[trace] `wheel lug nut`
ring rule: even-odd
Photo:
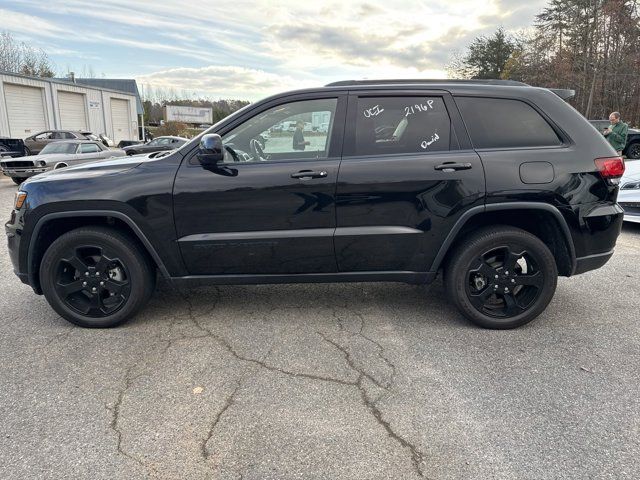
[[[89,272],[85,272],[85,276],[87,276],[87,277],[91,274]]]
[[[505,275],[509,275],[509,272],[507,271],[505,271]]]
[[[104,282],[102,280],[100,283],[100,286],[104,286]]]
[[[87,286],[87,282],[82,282],[82,286],[85,287]]]
[[[496,274],[494,278],[496,278],[496,279],[500,277],[497,275]]]
[[[515,279],[512,279],[511,282],[514,283],[515,283]]]
[[[497,289],[498,287],[498,285],[494,285],[494,289]]]
[[[91,291],[92,289],[92,293],[93,291],[94,293],[98,290],[97,289],[96,287],[92,287]]]

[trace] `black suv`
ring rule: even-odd
[[[510,82],[398,81],[338,82],[324,87],[280,94],[243,108],[171,154],[157,159],[136,157],[59,170],[33,177],[20,187],[7,229],[10,256],[17,275],[39,294],[43,293],[54,310],[73,323],[89,327],[113,327],[133,316],[153,294],[157,270],[174,283],[248,284],[305,282],[390,281],[423,284],[433,281],[441,269],[451,301],[474,323],[488,328],[510,328],[525,324],[541,313],[553,297],[558,275],[570,276],[601,267],[612,256],[624,214],[615,201],[625,164],[592,125],[558,96],[566,94]]]

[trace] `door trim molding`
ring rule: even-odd
[[[408,234],[419,234],[424,232],[414,228],[403,226],[362,226],[360,227],[345,227],[310,229],[278,230],[234,232],[206,233],[188,235],[178,239],[178,242],[200,242],[242,240],[279,239],[290,238],[308,238],[342,236],[381,235]]]

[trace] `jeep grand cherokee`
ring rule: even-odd
[[[49,172],[32,178],[20,187],[7,229],[10,256],[17,276],[39,294],[43,293],[54,310],[69,321],[87,327],[113,327],[132,317],[152,295],[157,272],[174,283],[248,284],[298,282],[393,281],[420,284],[432,282],[441,270],[450,299],[469,320],[487,328],[511,328],[527,323],[544,311],[554,294],[558,275],[570,276],[601,267],[611,257],[624,215],[615,200],[625,163],[583,117],[560,97],[563,93],[512,82],[394,80],[334,83],[324,87],[279,94],[241,109],[169,155],[155,159],[135,157]],[[292,130],[277,128],[285,123],[296,125]]]

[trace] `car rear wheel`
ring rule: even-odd
[[[521,229],[497,226],[480,230],[462,242],[453,253],[445,271],[445,286],[452,301],[464,315],[474,323],[484,328],[501,329],[515,328],[531,321],[543,312],[553,297],[557,282],[557,267],[553,255],[544,243],[537,237]]]
[[[103,328],[117,326],[134,316],[150,298],[155,286],[155,271],[146,255],[129,237],[115,230],[99,227],[85,227],[68,232],[55,240],[45,253],[42,260],[40,272],[40,280],[43,292],[51,307],[61,316],[72,323],[85,327]]]
[[[640,142],[636,142],[629,145],[629,146],[627,150],[627,157],[630,159],[640,159]]]

